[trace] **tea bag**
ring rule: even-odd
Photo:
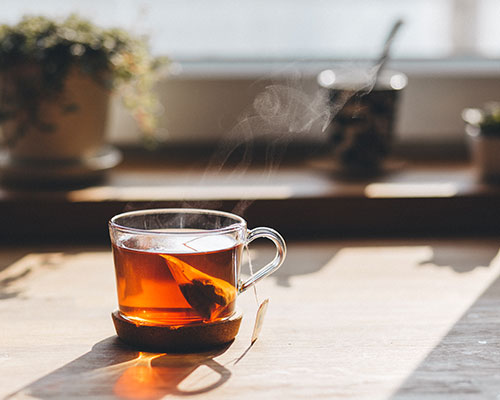
[[[195,311],[206,320],[210,320],[217,317],[230,304],[235,300],[236,295],[236,291],[235,287],[226,281],[209,275],[200,271],[187,263],[173,256],[161,254],[161,256],[166,260],[167,264],[183,295],[186,300]]]

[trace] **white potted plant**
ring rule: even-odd
[[[120,159],[119,153],[106,144],[105,135],[110,95],[115,91],[121,96],[147,138],[155,132],[157,101],[152,91],[158,63],[149,53],[145,42],[132,37],[121,29],[103,29],[73,14],[65,20],[60,21],[42,17],[24,17],[17,25],[0,25],[0,119],[3,149],[0,165],[5,175],[12,180],[34,179],[53,180],[92,175],[115,165]]]
[[[466,124],[466,132],[471,151],[472,161],[481,179],[487,181],[500,181],[500,102],[490,102],[485,104],[482,108],[467,108],[462,113],[462,117]]]

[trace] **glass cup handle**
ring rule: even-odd
[[[276,253],[274,259],[251,276],[244,282],[240,283],[238,291],[243,292],[260,280],[277,270],[282,264],[286,256],[286,245],[284,239],[278,232],[273,229],[265,227],[258,227],[247,232],[246,246],[254,240],[258,238],[266,238],[272,241],[276,247]]]

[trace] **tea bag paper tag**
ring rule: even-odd
[[[253,331],[252,336],[251,344],[253,345],[256,340],[257,340],[261,330],[266,312],[268,307],[269,299],[265,299],[260,305],[258,309],[256,314],[256,318]]]

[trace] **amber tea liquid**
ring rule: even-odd
[[[201,237],[182,237],[164,245],[140,243],[137,238],[130,237],[117,244],[113,244],[113,253],[115,265],[119,310],[124,317],[138,324],[161,325],[183,325],[204,322],[211,322],[229,317],[234,313],[237,290],[237,279],[243,245],[235,241],[232,237],[219,235],[212,237],[208,235]]]

